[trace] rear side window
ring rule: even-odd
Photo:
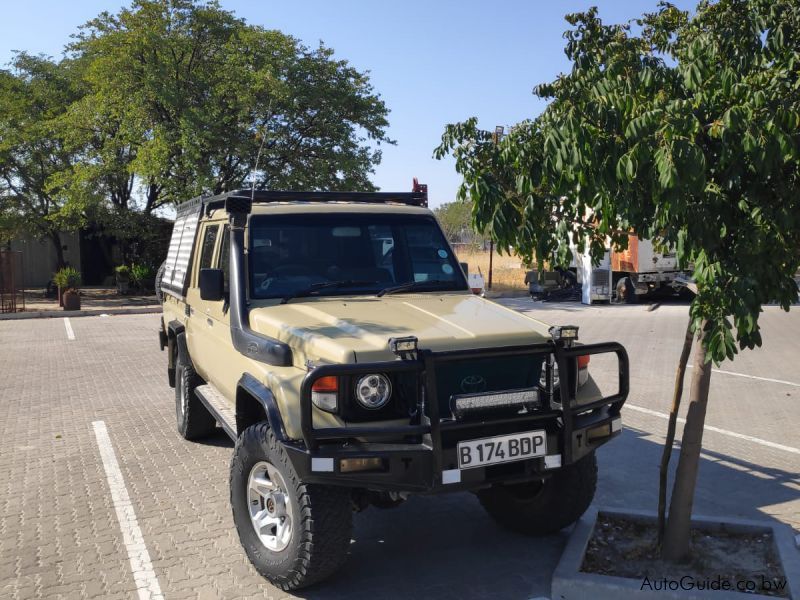
[[[206,227],[203,238],[199,266],[201,269],[206,268],[210,269],[217,237],[219,226],[216,225]]]
[[[183,297],[190,260],[194,249],[201,207],[200,198],[181,204],[178,209],[166,261],[164,274],[161,285],[162,290],[177,297]]]

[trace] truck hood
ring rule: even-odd
[[[434,351],[494,347],[545,342],[550,338],[547,325],[488,300],[467,294],[398,294],[384,297],[330,297],[295,299],[286,304],[258,305],[250,309],[250,325],[256,331],[289,344],[294,352],[294,364],[301,367],[307,360],[334,363],[368,362],[395,359],[388,346],[389,337],[417,336],[420,348]]]

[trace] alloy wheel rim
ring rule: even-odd
[[[265,461],[260,461],[253,466],[248,477],[248,509],[252,525],[257,536],[263,545],[269,550],[276,552],[282,551],[289,545],[292,535],[292,508],[284,479],[273,465]]]

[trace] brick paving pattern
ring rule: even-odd
[[[134,598],[136,590],[91,424],[96,419],[106,423],[164,598],[282,598],[291,596],[270,586],[253,570],[241,549],[232,523],[228,498],[228,469],[233,443],[222,433],[204,443],[185,442],[175,433],[174,395],[166,383],[165,356],[157,347],[158,315],[71,318],[77,340],[67,341],[62,319],[0,322],[0,520],[0,598]],[[436,498],[416,498],[392,512],[372,508],[357,516],[350,560],[343,570],[325,585],[303,593],[306,598],[382,598],[395,597],[478,598],[526,594],[543,595],[549,591],[549,572],[554,568],[566,537],[563,533],[531,544],[528,539],[498,530],[470,494]]]
[[[0,598],[135,598],[136,588],[91,422],[104,420],[164,598],[290,598],[265,582],[246,561],[233,528],[228,500],[228,467],[233,445],[222,433],[203,443],[184,442],[175,432],[173,391],[166,385],[165,356],[157,347],[158,315],[72,318],[76,341],[68,341],[62,319],[0,321]],[[549,578],[568,533],[533,540],[497,529],[469,493],[432,498],[418,496],[392,512],[371,508],[357,516],[350,560],[341,572],[325,584],[299,594],[308,598],[528,598],[549,595]],[[695,508],[698,513],[775,518],[800,528],[800,489],[798,457],[708,433]],[[656,385],[670,386],[682,331],[681,320],[665,311],[658,319],[621,321],[622,313],[556,311],[536,315],[553,322],[577,321],[596,339],[617,339],[633,346],[632,403],[664,412],[670,396]],[[600,504],[652,509],[664,422],[629,410],[625,415],[625,434],[600,452]],[[755,385],[759,397],[742,396],[754,382],[729,381],[714,375],[709,423],[796,447],[795,429],[800,415],[799,390],[790,391]],[[751,356],[733,365],[764,376],[795,381],[799,379],[778,339],[768,355]],[[773,321],[764,338],[799,339],[800,323],[796,314]]]

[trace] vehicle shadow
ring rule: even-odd
[[[206,437],[192,441],[194,443],[214,447],[229,448],[233,449],[234,443],[221,426],[217,425],[217,426],[214,432]]]
[[[394,510],[368,509],[356,516],[349,560],[343,569],[324,583],[297,593],[302,598],[325,600],[340,598],[490,598],[525,599],[550,595],[550,580],[569,534],[569,529],[552,536],[532,538],[506,531],[495,525],[472,494],[460,493],[435,497],[415,497]],[[760,508],[795,502],[795,508],[787,507],[784,516],[800,513],[799,473],[761,466],[717,452],[703,451],[695,504],[695,514],[774,520]],[[648,438],[648,432],[627,428],[620,436],[598,452],[600,475],[595,504],[608,507],[655,510],[657,501],[658,467],[662,446]],[[677,461],[677,454],[672,461],[673,469]]]

